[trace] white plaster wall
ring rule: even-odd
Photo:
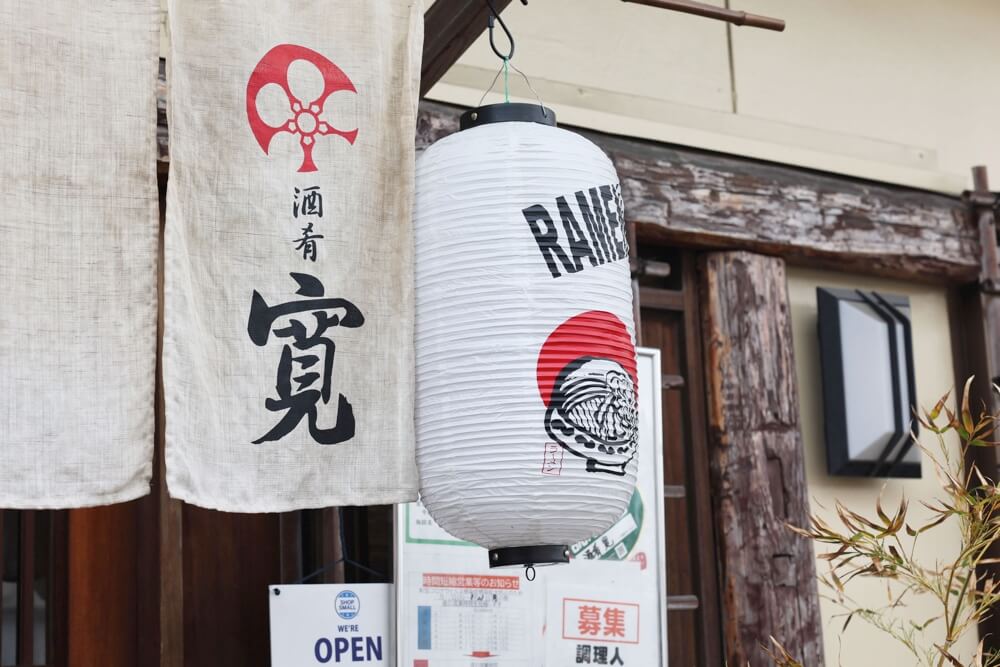
[[[660,99],[714,110],[731,111],[732,100],[725,24],[612,0],[530,0],[527,7],[513,0],[502,16],[516,37],[516,51],[512,62],[531,76],[576,86],[581,101],[602,91],[634,97]],[[481,68],[494,74],[500,63],[483,36],[459,61],[459,66]],[[502,31],[498,29],[497,44],[505,49],[506,43]],[[481,87],[489,85],[492,75]]]
[[[503,15],[518,39],[514,63],[531,77],[536,90],[567,124],[956,194],[970,185],[969,168],[986,163],[1000,184],[1000,41],[996,37],[1000,8],[997,0],[710,0],[717,4],[787,19],[786,33],[728,27],[719,22],[614,0],[531,0],[526,7],[514,0]],[[482,36],[427,97],[470,106],[477,104],[500,65]],[[530,100],[534,96],[514,71],[510,84],[514,100]],[[168,39],[164,30],[160,55],[168,53]],[[500,101],[496,93],[486,101]]]
[[[919,500],[930,501],[941,492],[933,468],[925,461],[921,480],[877,480],[831,477],[826,472],[821,385],[816,320],[816,287],[862,288],[907,295],[911,301],[917,398],[920,405],[930,407],[955,383],[945,290],[892,281],[853,277],[837,273],[789,268],[788,280],[807,478],[812,510],[834,525],[836,499],[854,511],[872,515],[880,491],[886,508],[897,506],[902,495],[910,500],[910,522],[917,526],[930,515],[919,504]],[[827,665],[916,665],[908,652],[857,618],[852,621],[841,641],[840,631],[845,620],[832,602],[825,599],[821,602]],[[934,529],[920,539],[917,552],[927,563],[952,558],[958,551],[959,533],[957,526],[948,523]],[[847,589],[860,603],[874,607],[885,605],[887,597],[885,585],[874,579],[857,579]],[[933,614],[935,607],[928,599],[915,598],[901,613],[909,620],[922,624]],[[969,658],[975,650],[977,638],[970,635],[962,645],[962,658]],[[940,626],[932,626],[920,634],[928,640],[940,637]],[[934,446],[933,434],[924,433],[921,442]],[[816,560],[819,572],[829,571],[826,561]],[[957,443],[951,442],[952,450],[957,452]]]
[[[715,21],[612,0],[530,0],[528,7],[515,0],[504,15],[519,41],[514,63],[531,76],[539,93],[564,122],[614,133],[699,147],[946,192],[957,192],[969,184],[969,168],[976,163],[991,165],[1000,183],[1000,56],[996,28],[1000,23],[1000,3],[993,0],[958,0],[946,3],[933,0],[729,0],[732,7],[787,19],[789,29],[783,34],[747,28],[728,28]],[[499,64],[482,37],[431,92],[430,98],[470,105],[477,103]],[[515,73],[511,86],[518,100],[532,97]]]
[[[790,29],[777,41],[741,29],[733,32],[733,43],[739,113],[799,124],[811,124],[839,132],[936,150],[937,169],[964,175],[972,162],[990,163],[1000,180],[1000,87],[990,82],[1000,81],[1000,42],[995,31],[1000,24],[1000,4],[994,0],[839,0],[835,2],[803,2],[799,0],[746,0],[763,12],[772,12],[788,18]]]

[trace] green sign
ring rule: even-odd
[[[629,506],[622,518],[604,533],[591,539],[580,542],[571,547],[574,557],[592,560],[626,560],[631,554],[639,538],[643,524],[644,506],[640,493],[637,488],[630,501]]]

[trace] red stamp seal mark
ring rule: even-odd
[[[543,475],[560,476],[562,470],[564,450],[560,444],[552,441],[545,442],[543,463],[541,471]]]
[[[318,170],[312,156],[317,137],[333,135],[341,137],[353,145],[358,133],[358,129],[346,131],[335,128],[320,117],[327,99],[334,93],[341,91],[357,92],[350,78],[329,59],[315,51],[298,45],[282,44],[273,48],[264,55],[253,71],[248,81],[246,95],[247,116],[252,133],[265,154],[268,154],[271,141],[276,134],[286,132],[297,136],[303,152],[303,160],[298,172],[314,172]],[[299,100],[293,95],[288,79],[288,67],[296,60],[304,60],[315,66],[322,75],[324,86],[322,93],[314,100]],[[281,87],[289,101],[290,115],[287,121],[277,126],[268,125],[261,117],[257,105],[257,95],[267,84],[275,84]]]

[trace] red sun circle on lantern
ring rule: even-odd
[[[624,323],[611,312],[594,310],[581,313],[567,320],[552,331],[540,351],[536,368],[539,393],[545,405],[549,406],[558,376],[570,363],[585,357],[602,358],[616,362],[631,376],[634,386],[638,388],[636,357],[632,339]]]
[[[358,128],[348,131],[340,130],[320,118],[325,103],[332,93],[342,91],[357,92],[350,78],[329,59],[315,51],[298,45],[282,44],[273,48],[264,55],[254,69],[247,83],[246,98],[247,117],[252,133],[265,154],[269,154],[270,142],[276,134],[286,132],[298,137],[303,154],[303,160],[298,172],[314,172],[318,170],[312,156],[317,137],[333,135],[339,136],[353,145],[358,133]],[[293,94],[288,78],[289,66],[298,59],[310,63],[320,72],[323,82],[323,91],[315,100],[300,100]],[[284,91],[289,103],[288,120],[276,126],[268,125],[261,116],[257,104],[258,93],[268,84],[276,84]]]
[[[575,455],[586,459],[586,471],[624,475],[637,450],[638,424],[637,416],[638,380],[634,345],[625,324],[612,313],[604,311],[587,311],[565,321],[551,333],[541,348],[536,371],[540,395],[547,408],[544,420],[545,429],[551,439]]]

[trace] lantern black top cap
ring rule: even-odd
[[[460,129],[464,130],[492,123],[509,122],[525,122],[536,123],[556,127],[556,117],[554,111],[538,104],[520,103],[499,103],[475,108],[463,113],[460,119]]]

